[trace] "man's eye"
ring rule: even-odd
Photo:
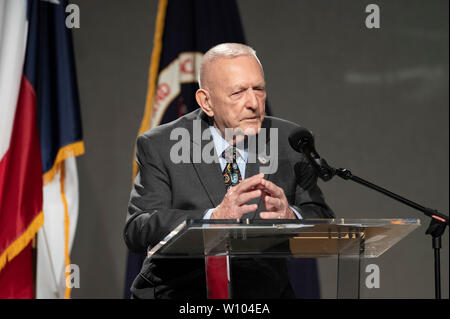
[[[243,90],[238,90],[240,91],[236,91],[231,94],[233,95],[237,95],[243,92]]]

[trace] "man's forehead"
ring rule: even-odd
[[[207,69],[207,77],[212,77],[208,80],[228,80],[232,86],[244,86],[248,84],[247,81],[251,79],[252,82],[257,81],[259,85],[264,85],[264,79],[262,69],[257,60],[252,55],[244,55],[242,56],[228,58],[228,57],[214,59],[208,63]],[[256,72],[251,72],[251,74],[243,69],[251,68],[254,67]],[[235,77],[236,73],[242,74],[243,77]]]
[[[217,68],[221,68],[227,67],[231,68],[237,65],[243,65],[241,64],[250,65],[258,65],[261,69],[261,67],[255,57],[251,55],[239,55],[241,56],[231,57],[219,57],[214,59],[210,61],[206,64],[206,67],[212,69]]]

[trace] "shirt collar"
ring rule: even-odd
[[[214,143],[216,152],[220,158],[221,155],[230,145],[222,136],[218,130],[213,126],[209,126],[210,131],[213,138]],[[244,149],[236,148],[236,149],[240,156],[244,161],[245,162],[247,162],[248,154],[248,149]]]

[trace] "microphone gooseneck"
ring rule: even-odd
[[[441,299],[440,270],[440,258],[441,238],[445,230],[449,223],[449,217],[441,213],[434,209],[427,208],[396,194],[356,176],[352,175],[350,171],[342,168],[336,169],[329,166],[324,159],[321,158],[315,149],[314,144],[314,138],[312,133],[308,130],[304,128],[298,128],[289,135],[289,143],[293,149],[304,154],[317,172],[319,177],[326,182],[336,175],[346,180],[351,180],[357,183],[379,192],[408,206],[420,211],[431,218],[431,222],[425,234],[432,236],[432,246],[434,251],[435,277],[435,295],[436,299]]]
[[[315,169],[319,176],[322,180],[327,181],[331,179],[335,174],[335,169],[329,166],[325,160],[321,158],[315,149],[314,142],[314,138],[312,132],[304,128],[298,128],[290,134],[289,138],[289,142],[292,148],[298,152],[302,153],[306,156],[308,160]]]

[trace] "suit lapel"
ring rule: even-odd
[[[221,169],[215,149],[213,147],[215,161],[212,163],[205,163],[202,158],[200,162],[194,163],[192,152],[191,150],[191,161],[200,181],[204,188],[210,200],[213,207],[217,207],[221,202],[226,192],[225,184],[224,183]],[[207,120],[207,115],[203,112],[201,110],[197,119],[200,120],[201,126],[201,135],[205,130],[209,130],[209,126]],[[200,151],[202,147],[209,143],[213,143],[212,137],[211,135],[209,140],[205,140],[199,145]],[[192,127],[190,128],[192,143],[198,145],[197,141],[193,140]]]
[[[265,138],[265,150],[258,149],[259,141],[258,139],[256,143],[257,150],[256,148],[256,153],[249,150],[247,163],[246,168],[245,178],[251,177],[260,173],[260,169],[262,166],[268,168],[275,164],[270,162],[270,158],[264,153],[270,154],[270,119],[266,118],[265,119],[262,124],[261,128],[265,130],[265,137],[258,136],[258,138]],[[273,174],[265,174],[264,177],[266,180],[270,180],[270,179]]]
[[[202,162],[200,163],[193,163],[193,165],[201,182],[213,206],[213,207],[217,207],[221,202],[226,192],[225,185],[223,181],[223,177],[219,163],[213,163],[209,164]]]
[[[270,145],[270,130],[270,119],[266,118],[262,124],[262,129],[265,129],[265,136],[259,135],[256,143],[257,147],[256,152],[249,149],[247,165],[246,166],[245,178],[249,178],[260,173],[260,168],[265,167],[270,171],[272,170],[268,169],[273,165],[274,165],[266,154],[271,154],[269,149]],[[250,213],[243,216],[243,218],[256,219],[260,219],[258,212],[266,210],[262,202],[261,198],[257,198],[248,202],[248,204],[257,204],[258,208],[256,212]],[[265,138],[265,149],[262,150],[258,148],[260,138]],[[265,174],[263,179],[270,180],[273,174]]]
[[[191,161],[200,181],[204,188],[210,200],[213,207],[217,207],[221,202],[226,193],[225,185],[223,179],[221,168],[214,148],[214,155],[215,161],[212,163],[205,163],[202,158],[199,163],[194,163],[193,158],[193,146],[191,149]],[[265,154],[265,153],[270,154],[269,144],[270,138],[270,119],[265,118],[261,127],[266,129],[265,144],[266,150],[256,150],[256,155],[254,151],[249,150],[248,159],[245,172],[245,178],[249,178],[255,175],[259,174],[261,166],[269,167],[273,164]],[[206,114],[200,110],[196,119],[201,121],[201,134],[209,128],[208,120]],[[251,204],[254,203],[258,204],[258,210],[265,210],[260,199],[255,199],[247,203]],[[192,143],[198,145],[198,141],[193,140],[193,132],[192,121],[189,129]],[[213,143],[212,135],[209,140],[201,141],[200,148],[208,143]],[[251,213],[243,218],[258,218],[256,213]],[[265,174],[264,178],[269,181],[273,174]]]

